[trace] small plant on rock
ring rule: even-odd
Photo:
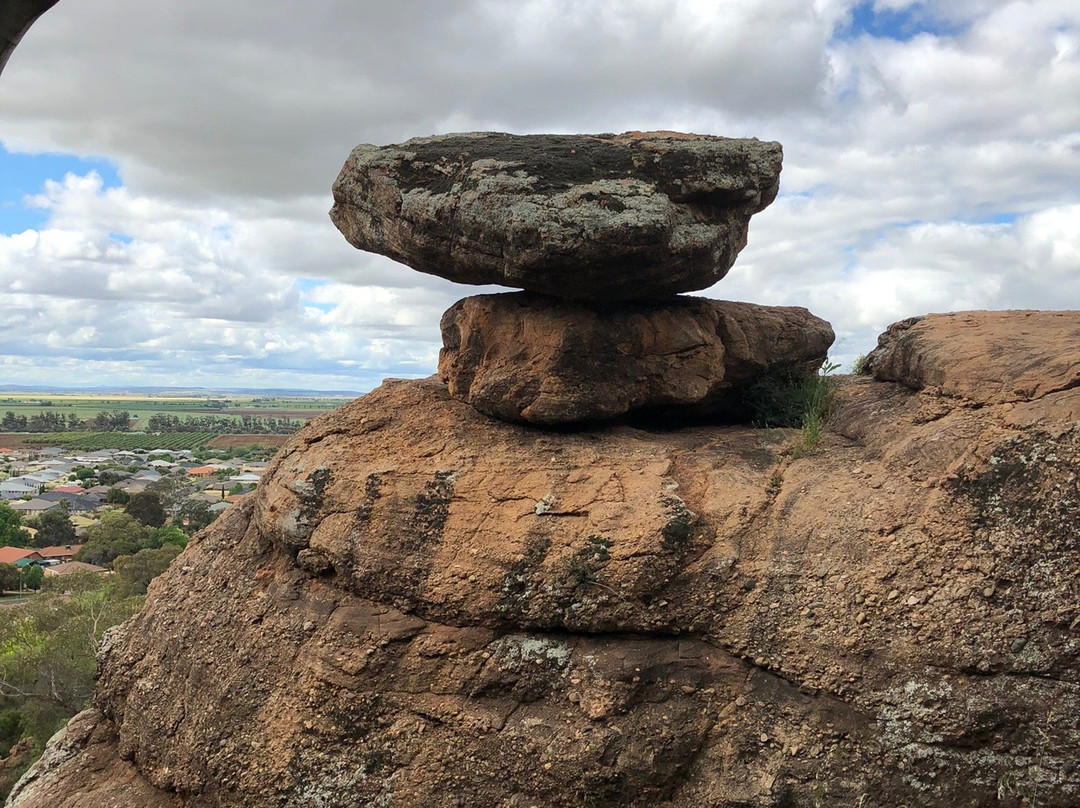
[[[792,457],[803,457],[814,453],[820,441],[823,429],[833,402],[835,385],[829,374],[838,369],[838,364],[827,360],[815,376],[806,383],[805,408],[802,415],[800,440],[792,449]]]
[[[612,544],[611,540],[597,535],[591,535],[586,538],[586,546],[574,553],[569,562],[567,569],[568,578],[575,584],[597,584],[596,574],[610,559],[609,549]]]

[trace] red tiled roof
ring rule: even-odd
[[[76,485],[69,485],[67,486],[60,486],[50,489],[54,492],[63,493],[80,494],[86,492],[83,487]]]
[[[187,475],[195,475],[197,476],[214,474],[219,470],[213,466],[202,466],[193,468],[187,470]]]
[[[69,558],[82,549],[82,544],[71,544],[73,545],[55,546],[40,548],[37,551],[43,559],[56,558]]]
[[[0,563],[14,564],[15,562],[24,558],[30,558],[33,560],[42,560],[42,557],[37,550],[31,549],[5,546],[0,548]]]

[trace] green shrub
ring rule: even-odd
[[[790,428],[803,427],[805,416],[809,413],[817,413],[823,420],[830,402],[832,383],[826,377],[838,368],[837,364],[827,360],[818,371],[801,374],[777,374],[764,376],[751,386],[746,397],[746,403],[749,408],[752,423],[761,428],[785,427]]]
[[[800,440],[792,449],[792,457],[800,457],[813,454],[816,450],[834,400],[835,382],[828,376],[840,366],[827,360],[819,371],[808,381],[806,389],[805,406],[801,421],[801,432]]]

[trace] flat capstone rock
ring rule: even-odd
[[[779,143],[669,132],[630,132],[619,135],[516,135],[497,133],[468,133],[419,138],[381,148],[363,143],[353,150],[335,182],[331,219],[350,243],[360,249],[385,255],[418,271],[469,284],[496,284],[574,300],[640,300],[705,289],[723,278],[746,243],[749,218],[772,202],[778,191],[783,151]]]

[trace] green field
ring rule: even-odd
[[[144,432],[65,432],[61,433],[44,433],[25,435],[24,439],[27,444],[41,446],[59,446],[73,450],[92,451],[104,449],[132,450],[139,449],[197,449],[216,437],[215,433],[182,433],[148,434]]]
[[[44,411],[58,414],[66,418],[73,413],[81,422],[93,419],[100,412],[127,411],[133,420],[132,428],[135,432],[145,430],[150,417],[157,413],[184,416],[212,415],[237,418],[246,414],[263,418],[288,418],[295,421],[306,421],[324,412],[341,406],[351,399],[330,397],[205,397],[183,396],[141,397],[136,396],[20,393],[0,394],[0,416],[9,411],[28,418]]]

